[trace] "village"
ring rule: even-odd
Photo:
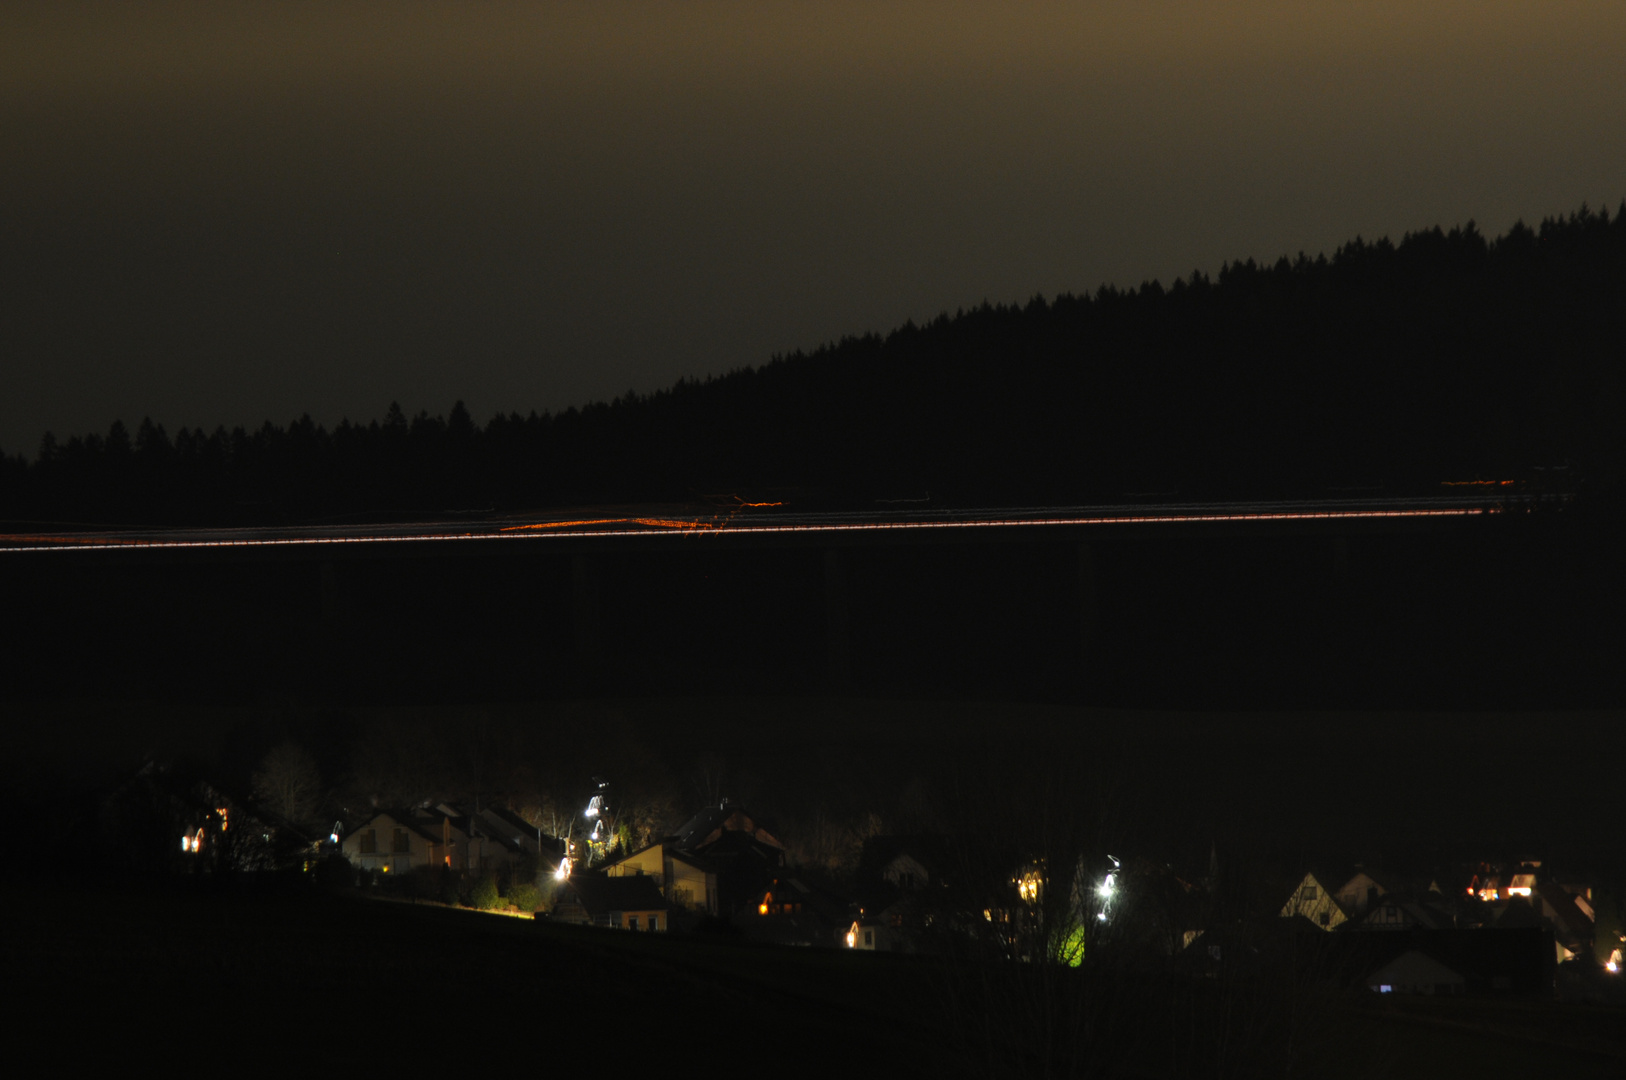
[[[595,776],[591,794],[558,835],[505,806],[444,802],[372,810],[317,837],[254,801],[238,799],[192,774],[151,763],[105,798],[99,816],[105,839],[177,876],[259,875],[301,880],[371,899],[447,906],[566,925],[790,947],[976,958],[983,961],[1068,966],[1105,962],[1213,980],[1287,964],[1299,977],[1382,995],[1500,997],[1611,1002],[1626,1000],[1621,896],[1534,857],[1466,859],[1448,867],[1395,869],[1357,863],[1294,867],[1299,879],[1230,867],[1226,853],[1213,844],[1206,865],[1178,868],[1147,853],[1099,851],[1075,835],[1042,846],[933,832],[866,835],[846,873],[798,861],[772,821],[727,798],[699,809],[676,829],[638,844],[618,821],[613,786]]]

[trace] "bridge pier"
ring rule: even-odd
[[[827,548],[823,556],[823,589],[825,616],[828,678],[833,688],[845,690],[850,687],[852,678],[851,663],[850,620],[846,581],[845,554],[838,548]]]
[[[332,560],[324,560],[319,565],[318,578],[319,602],[322,625],[333,631],[344,631],[355,621],[354,605],[343,577],[336,562]]]
[[[597,677],[602,672],[603,662],[600,629],[600,608],[598,582],[593,561],[585,553],[571,556],[572,622],[577,666],[582,675],[590,679]]]
[[[1101,631],[1097,557],[1090,543],[1085,542],[1077,545],[1077,587],[1080,641],[1080,658],[1085,676],[1091,675],[1095,664]]]

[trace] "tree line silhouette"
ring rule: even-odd
[[[675,500],[721,495],[847,506],[929,495],[935,504],[1024,504],[1116,501],[1148,495],[1187,498],[1321,495],[1331,490],[1435,491],[1441,481],[1502,477],[1530,467],[1564,465],[1599,489],[1614,490],[1621,474],[1621,356],[1626,337],[1626,202],[1613,214],[1587,208],[1488,240],[1471,224],[1343,245],[1331,256],[1228,263],[1217,273],[1011,305],[987,305],[778,357],[761,366],[556,412],[499,414],[480,427],[460,401],[443,417],[391,408],[383,420],[325,428],[305,416],[283,427],[166,430],[152,421],[59,440],[47,434],[35,459],[0,457],[0,516],[14,521],[175,524],[246,524]]]

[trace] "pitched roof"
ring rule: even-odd
[[[603,864],[600,868],[605,871],[639,857],[652,850],[661,849],[662,859],[670,859],[709,873],[716,873],[716,866],[704,856],[683,851],[674,846],[671,840],[653,842]]]
[[[420,822],[414,821],[410,812],[380,810],[345,833],[341,839],[341,843],[382,819],[386,819],[396,826],[404,828],[424,839],[437,844],[442,842],[442,837],[437,833],[427,828]]]
[[[610,877],[597,873],[583,873],[573,874],[566,884],[566,889],[573,893],[583,908],[591,914],[623,911],[669,911],[670,905],[661,895],[653,879],[647,876],[630,876]]]
[[[744,807],[724,801],[720,806],[706,807],[682,825],[670,838],[676,848],[691,852],[710,846],[731,833],[745,834],[761,843],[783,850],[784,845],[772,835],[761,821],[755,818]]]

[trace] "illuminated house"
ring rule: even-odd
[[[687,854],[669,841],[654,844],[604,866],[603,873],[609,877],[640,877],[649,879],[672,907],[714,915],[718,914],[718,888],[716,871],[702,858]]]
[[[1594,945],[1596,913],[1591,902],[1591,888],[1583,884],[1560,884],[1550,879],[1539,861],[1526,860],[1512,869],[1488,863],[1481,863],[1466,889],[1467,896],[1482,901],[1478,904],[1469,903],[1473,920],[1481,925],[1503,928],[1516,926],[1545,927],[1552,932],[1556,959],[1560,962],[1579,956],[1590,955]]]
[[[734,923],[744,936],[752,940],[784,945],[826,947],[835,946],[851,925],[850,905],[815,888],[799,878],[782,875],[777,877],[757,896],[749,908],[735,917]]]
[[[104,796],[98,809],[98,831],[111,858],[117,863],[144,870],[166,870],[185,874],[268,870],[301,865],[315,856],[316,843],[283,818],[229,795],[210,782],[166,764],[151,762]]]
[[[452,851],[467,837],[461,831],[452,829],[448,819],[433,827],[405,812],[379,812],[343,836],[340,842],[340,850],[349,862],[358,869],[387,873],[400,874],[420,866],[453,866]]]
[[[1282,918],[1302,916],[1321,929],[1331,931],[1346,922],[1349,916],[1332,893],[1328,891],[1314,873],[1307,873],[1295,888],[1279,913]]]
[[[853,920],[844,933],[843,944],[848,948],[860,951],[893,951],[897,948],[894,939],[896,931],[886,921],[876,918]]]
[[[1529,898],[1520,895],[1498,904],[1489,905],[1496,913],[1494,925],[1498,928],[1533,926],[1545,928],[1552,933],[1556,963],[1592,954],[1594,929],[1590,906],[1581,898],[1552,883],[1542,883],[1533,887],[1533,894]]]

